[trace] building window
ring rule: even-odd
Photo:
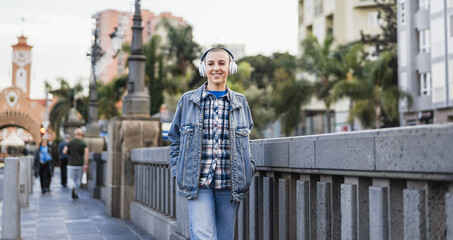
[[[420,82],[420,94],[423,96],[431,95],[432,86],[432,82],[430,73],[429,72],[427,73],[421,73],[419,74]]]
[[[426,30],[420,30],[419,33],[419,51],[422,52],[429,52],[430,50],[430,30],[428,29],[424,29]]]
[[[405,2],[401,2],[400,7],[401,12],[400,13],[401,24],[405,24],[406,21],[405,16],[406,18],[405,11],[406,11],[405,6]]]
[[[307,0],[306,3],[306,10],[308,15],[311,15],[312,13],[312,0]]]
[[[371,12],[369,13],[368,14],[368,23],[369,27],[379,27],[379,13],[377,12]]]
[[[449,19],[450,23],[449,25],[450,29],[450,33],[449,36],[452,37],[453,37],[453,15],[450,15]]]
[[[431,0],[419,0],[419,9],[429,9],[430,1]]]
[[[315,5],[315,16],[317,16],[323,13],[323,0],[316,0]]]

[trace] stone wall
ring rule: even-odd
[[[257,164],[257,171],[254,177],[248,198],[242,202],[238,215],[236,239],[430,239],[443,239],[452,236],[453,203],[453,158],[451,152],[453,137],[453,124],[410,127],[286,138],[258,140],[252,141],[252,155]],[[176,196],[174,180],[170,178],[168,167],[168,156],[169,148],[142,148],[132,150],[131,158],[135,166],[135,196],[134,209],[145,208],[149,213],[140,210],[140,217],[131,216],[131,220],[138,225],[142,221],[155,222],[168,226],[159,228],[159,239],[177,239],[189,237],[187,217],[184,200]],[[143,227],[152,235],[157,236],[156,228]]]

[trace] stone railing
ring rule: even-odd
[[[451,148],[453,141],[453,124],[411,127],[274,139],[258,140],[252,141],[252,154],[257,164],[257,171],[254,177],[248,198],[242,202],[239,212],[235,239],[453,239],[453,156]],[[131,158],[135,165],[135,187],[136,201],[131,204],[131,221],[158,239],[189,239],[189,233],[185,200],[177,196],[174,181],[169,177],[168,162],[168,148],[133,149]]]
[[[107,165],[107,152],[95,153],[97,152],[91,152],[89,156],[89,162],[87,188],[88,190],[94,198],[101,198],[105,203],[106,199]]]

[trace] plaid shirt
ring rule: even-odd
[[[204,88],[202,95],[203,113],[203,136],[202,145],[201,168],[199,183],[199,186],[204,187],[209,187],[214,179],[214,183],[215,189],[224,189],[231,188],[231,177],[230,154],[229,129],[229,111],[230,103],[227,94],[217,98]]]

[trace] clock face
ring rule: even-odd
[[[31,62],[31,53],[30,51],[20,50],[17,50],[13,51],[13,62],[15,63],[21,67],[23,67]]]

